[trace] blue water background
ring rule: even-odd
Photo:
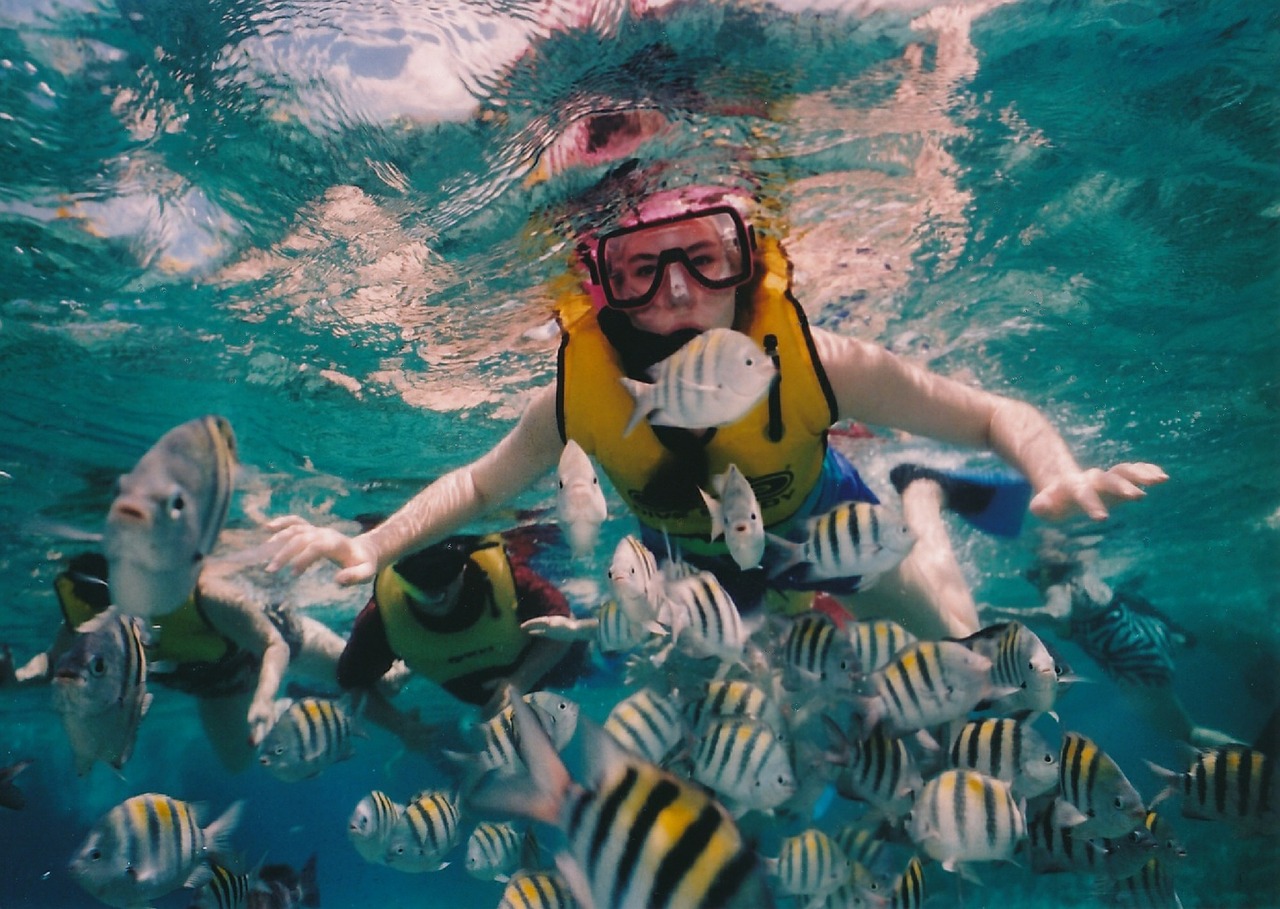
[[[0,2],[0,628],[20,660],[48,644],[58,620],[50,583],[64,557],[92,546],[69,536],[100,531],[114,480],[169,426],[209,411],[231,419],[247,466],[229,525],[233,545],[261,539],[254,518],[293,512],[328,521],[393,510],[428,480],[482,452],[509,428],[527,392],[552,379],[555,344],[546,281],[562,271],[570,246],[559,226],[600,169],[576,168],[531,180],[558,136],[586,109],[657,109],[675,126],[638,154],[681,160],[688,171],[752,173],[794,255],[798,293],[816,324],[875,340],[943,372],[1043,406],[1087,464],[1146,459],[1164,466],[1172,479],[1101,526],[1066,525],[1076,539],[1091,532],[1107,579],[1130,580],[1197,639],[1180,657],[1175,688],[1195,718],[1249,741],[1280,700],[1277,270],[1280,248],[1280,21],[1272,3],[1069,0],[928,10],[924,4],[691,4],[645,18],[601,15],[602,30],[550,26],[522,4],[92,2]],[[160,689],[122,779],[102,767],[77,780],[47,690],[0,691],[0,763],[37,758],[19,780],[31,803],[23,813],[0,811],[0,908],[97,905],[67,878],[64,864],[96,817],[127,796],[154,789],[221,809],[248,800],[235,846],[248,858],[295,863],[318,851],[323,906],[495,906],[499,891],[453,868],[416,877],[364,864],[345,841],[344,822],[358,798],[376,786],[402,801],[440,776],[375,728],[355,759],[299,785],[219,769],[184,696]],[[1178,887],[1186,906],[1278,906],[1274,841],[1231,842],[1216,825],[1181,822],[1193,855]],[[1062,644],[1072,664],[1095,680],[1063,699],[1063,724],[1096,738],[1150,798],[1160,788],[1142,760],[1178,764],[1177,744],[1145,722],[1085,656]],[[995,542],[956,524],[957,545],[981,601],[1012,608],[1036,603],[1024,579],[1044,528],[1033,522],[1019,540]],[[1088,880],[993,869],[986,887],[963,890],[934,869],[935,905],[1092,905]],[[334,588],[323,570],[295,582],[257,577],[343,631],[367,593]],[[902,457],[961,464],[966,455],[885,433],[853,450],[874,484]],[[602,588],[609,544],[631,528],[616,518],[592,567],[551,558],[549,571],[585,607]],[[605,671],[573,693],[598,718],[618,695],[618,675]],[[495,529],[552,503],[547,481],[483,523]],[[405,694],[451,722],[456,709],[418,687]]]

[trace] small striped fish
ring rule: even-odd
[[[992,681],[995,686],[1008,689],[1011,693],[999,698],[992,708],[1006,714],[1024,711],[1039,713],[1051,711],[1058,695],[1061,669],[1040,638],[1025,625],[1015,620],[985,627],[961,642],[992,661]]]
[[[1280,793],[1276,788],[1274,761],[1260,751],[1242,745],[1229,745],[1199,751],[1187,771],[1179,773],[1148,762],[1148,766],[1169,785],[1154,801],[1153,805],[1174,794],[1182,794],[1182,816],[1196,819],[1225,821],[1245,831],[1272,834],[1280,832]]]
[[[788,895],[822,898],[836,889],[847,880],[852,868],[851,861],[830,836],[814,827],[788,837],[781,842],[778,858],[765,860],[766,869],[777,878],[777,889]]]
[[[193,898],[190,909],[242,909],[247,906],[251,887],[251,876],[248,872],[235,873],[217,862],[210,862],[211,877]]]
[[[864,673],[875,672],[889,663],[895,655],[908,646],[915,643],[917,639],[901,625],[890,620],[865,620],[851,623],[846,629],[849,636],[856,660]]]
[[[1169,686],[1172,682],[1174,667],[1174,651],[1181,638],[1164,618],[1150,611],[1131,608],[1132,597],[1116,591],[1108,602],[1099,602],[1080,584],[1073,584],[1070,635],[1111,677],[1123,683],[1141,686]]]
[[[1140,825],[1119,837],[1081,837],[1073,832],[1075,828],[1057,826],[1053,820],[1054,810],[1050,804],[1028,824],[1028,836],[1031,847],[1031,866],[1036,873],[1081,872],[1118,879],[1135,875],[1157,850],[1157,840],[1145,826]]]
[[[1134,875],[1114,881],[1110,892],[1113,904],[1138,909],[1183,909],[1183,905],[1176,891],[1174,880],[1166,865],[1158,860],[1150,860]]]
[[[481,880],[507,882],[520,867],[530,834],[511,823],[481,822],[474,828],[467,841],[465,866],[468,874]]]
[[[384,864],[390,835],[405,806],[393,802],[383,791],[373,790],[357,804],[348,822],[348,836],[356,849],[365,861],[376,864]]]
[[[1078,837],[1089,836],[1118,837],[1145,821],[1146,811],[1141,797],[1116,763],[1093,742],[1079,733],[1069,732],[1064,737],[1059,760],[1059,797],[1056,803],[1054,822],[1059,827],[1079,827],[1072,832]]]
[[[843,752],[840,756],[840,769],[835,782],[837,792],[845,798],[866,802],[882,815],[889,818],[901,817],[909,810],[917,794],[923,790],[924,782],[920,771],[903,739],[888,736],[878,729],[863,740],[843,743]],[[829,725],[829,730],[838,735],[840,731]]]
[[[669,629],[671,641],[667,648],[678,647],[680,651],[695,658],[715,657],[726,663],[741,661],[749,635],[736,605],[715,575],[707,571],[701,571],[692,576],[671,582],[667,586],[667,597],[658,620]],[[665,652],[654,661],[665,659]]]
[[[287,698],[276,700],[277,719],[258,749],[259,762],[275,777],[286,782],[294,782],[313,777],[334,763],[351,757],[353,753],[354,726],[348,711],[340,702],[329,699],[307,697],[294,701]]]
[[[696,735],[703,734],[710,723],[722,718],[737,718],[761,721],[771,728],[780,741],[785,741],[789,730],[781,710],[764,689],[752,682],[745,680],[713,680],[708,682],[702,696],[689,702],[686,706],[684,712],[690,730]]]
[[[816,687],[823,693],[846,694],[852,691],[854,674],[860,671],[850,640],[831,618],[819,612],[806,612],[791,619],[782,648],[781,670],[789,688],[811,690]]]
[[[617,653],[631,651],[643,644],[649,638],[649,631],[631,620],[616,600],[608,600],[597,609],[596,646],[601,653]]]
[[[653,553],[634,535],[627,535],[622,538],[616,547],[608,570],[608,577],[615,600],[626,616],[632,623],[649,631],[664,633],[656,620],[664,599],[664,578],[659,570]]]
[[[845,502],[826,513],[806,521],[804,539],[796,541],[770,534],[767,538],[772,548],[768,573],[771,578],[779,577],[797,566],[804,566],[796,580],[806,582],[845,578],[877,576],[893,568],[907,555],[915,541],[914,534],[902,522],[886,518],[888,513],[883,507],[863,502]]]
[[[761,722],[738,719],[721,719],[710,724],[695,746],[692,758],[692,778],[713,790],[738,813],[753,810],[768,811],[784,803],[796,793],[797,783],[787,751],[768,725]]]
[[[522,872],[514,876],[507,884],[503,891],[497,909],[576,909],[577,905],[566,883],[560,875],[554,872]]]
[[[622,434],[626,438],[645,418],[652,425],[702,429],[735,423],[753,409],[766,393],[777,374],[777,368],[755,341],[745,334],[726,328],[714,328],[698,334],[675,353],[651,367],[648,373],[652,384],[625,377],[619,379],[636,402],[632,415]]]
[[[559,826],[568,841],[564,861],[571,862],[598,909],[644,906],[653,909],[759,909],[772,905],[759,870],[759,860],[723,807],[698,786],[624,751],[602,730],[586,721],[582,723],[588,787],[573,782],[551,743],[524,704],[515,705],[522,749],[531,774],[516,780],[490,779],[472,795],[473,807],[502,814],[518,814]]]
[[[972,721],[963,726],[952,744],[949,754],[949,767],[974,770],[1002,780],[1010,785],[1015,798],[1031,798],[1051,790],[1059,781],[1058,750],[1050,748],[1041,736],[1024,720],[1002,717],[991,717]]]
[[[884,852],[885,841],[879,834],[878,827],[859,822],[843,825],[832,836],[837,844],[854,863],[869,868],[877,867]]]
[[[131,756],[141,721],[153,698],[146,690],[147,668],[144,634],[140,620],[109,609],[79,625],[70,647],[57,659],[52,676],[53,704],[60,716],[72,748],[77,774],[84,776],[99,759],[120,770]]]
[[[604,724],[605,731],[611,734],[620,745],[651,763],[661,765],[680,743],[684,735],[684,725],[680,709],[672,699],[660,695],[651,689],[644,688],[620,701],[610,712]]]
[[[991,661],[960,644],[948,641],[920,641],[905,648],[886,666],[866,677],[873,696],[855,698],[855,713],[865,733],[881,725],[889,736],[898,736],[940,725],[962,717],[995,691],[990,680]]]
[[[184,886],[200,887],[212,876],[206,861],[228,851],[230,835],[239,821],[243,803],[237,801],[219,818],[202,828],[194,805],[161,794],[149,793],[130,798],[113,808],[96,823],[68,867],[72,878],[94,897],[112,906],[142,906]]]
[[[405,807],[388,838],[384,864],[409,874],[441,870],[449,864],[443,858],[458,842],[460,834],[460,811],[453,796],[443,791],[427,791],[419,795]]]
[[[957,871],[962,863],[979,861],[1011,860],[1018,843],[1025,837],[1025,822],[1022,812],[1011,796],[1007,784],[973,771],[947,770],[927,782],[907,821],[906,828],[913,840],[926,855],[939,861],[947,871]]]
[[[508,775],[524,768],[520,755],[512,705],[507,703],[498,713],[480,725],[481,749],[476,755],[458,755],[449,751],[448,755],[463,764],[475,760],[481,772],[492,770]],[[543,729],[551,736],[556,748],[563,748],[572,737],[578,719],[578,709],[576,704],[551,692],[532,692],[523,696],[523,700],[533,707],[534,714]]]
[[[183,423],[165,433],[118,482],[118,493],[109,508],[103,542],[113,603],[125,614],[147,619],[174,611],[184,603],[194,589],[205,559],[212,551],[227,516],[237,461],[236,439],[229,422],[221,417],[209,415]]]

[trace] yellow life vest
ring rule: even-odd
[[[754,286],[750,324],[737,328],[754,339],[776,362],[780,374],[769,394],[739,422],[718,428],[705,448],[710,477],[735,464],[748,479],[759,502],[765,526],[776,526],[796,514],[821,477],[828,430],[838,415],[833,391],[817,356],[803,309],[789,291],[789,264],[774,240],[762,237],[758,254],[763,273]],[[683,511],[657,509],[645,502],[642,491],[657,469],[675,459],[644,420],[624,439],[622,433],[635,406],[632,397],[619,380],[624,375],[617,354],[602,332],[589,297],[581,292],[562,296],[560,314],[564,328],[559,365],[559,419],[562,438],[575,440],[599,462],[619,495],[642,523],[681,538],[681,545],[693,551],[724,552],[724,545],[709,546],[710,516],[703,506]]]
[[[210,625],[203,615],[197,587],[178,610],[151,619],[151,642],[147,647],[147,659],[152,662],[164,661],[181,664],[217,662],[235,648],[233,644]],[[101,611],[89,601],[90,592],[81,586],[94,582],[90,579],[77,578],[68,572],[62,572],[55,578],[54,585],[65,620],[70,628],[75,629]]]
[[[464,627],[448,631],[430,628],[411,609],[407,600],[418,595],[414,582],[397,571],[402,562],[382,569],[375,580],[374,597],[383,619],[389,646],[411,669],[443,686],[451,680],[470,674],[492,671],[495,678],[514,667],[533,639],[520,628],[517,612],[517,594],[511,567],[498,534],[482,538],[482,545],[469,555],[469,560],[488,580],[486,602],[470,605],[475,611],[475,620]]]

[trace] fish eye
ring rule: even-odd
[[[102,853],[100,849],[95,848],[90,851],[89,855],[90,861],[99,861],[102,857]]]
[[[1050,753],[1046,753],[1043,758],[1044,762],[1047,764],[1052,764],[1054,761],[1054,755]]]
[[[106,663],[105,658],[99,655],[94,657],[90,664],[90,670],[93,675],[98,676],[102,675],[105,671],[106,667]]]
[[[181,492],[174,492],[171,496],[168,505],[170,511],[172,515],[176,516],[183,511],[186,505],[185,498]]]

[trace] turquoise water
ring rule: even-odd
[[[247,468],[230,520],[233,541],[256,540],[254,517],[298,512],[323,521],[394,509],[429,479],[483,451],[508,429],[528,391],[552,379],[555,341],[545,281],[561,272],[569,247],[558,227],[601,169],[578,166],[530,179],[582,111],[627,108],[658,111],[671,126],[637,153],[696,172],[749,174],[786,224],[799,295],[816,324],[873,339],[942,371],[1036,403],[1052,415],[1084,462],[1156,461],[1172,480],[1093,529],[1107,579],[1141,578],[1143,593],[1196,635],[1180,658],[1175,689],[1195,718],[1250,741],[1280,700],[1277,318],[1280,211],[1279,14],[1266,2],[1030,2],[932,9],[923,4],[690,4],[647,18],[601,15],[602,33],[549,25],[523,4],[91,2],[0,3],[0,389],[0,622],[18,660],[48,644],[58,619],[50,583],[63,558],[92,545],[70,536],[100,531],[114,480],[169,426],[208,411],[232,420]],[[35,755],[19,782],[31,803],[23,813],[0,812],[0,907],[93,906],[66,876],[65,862],[96,817],[127,796],[152,789],[220,808],[240,797],[249,805],[235,844],[247,857],[298,864],[318,850],[323,906],[496,905],[499,892],[454,868],[414,878],[360,862],[342,830],[354,802],[376,785],[402,800],[440,775],[375,730],[354,760],[299,785],[220,770],[184,696],[160,689],[122,780],[101,767],[78,780],[46,690],[0,691],[2,764]],[[1178,886],[1185,906],[1278,906],[1274,841],[1229,842],[1217,825],[1181,822],[1192,856]],[[1096,680],[1063,699],[1063,723],[1096,738],[1149,798],[1159,787],[1141,762],[1176,763],[1176,743],[1145,724],[1115,687],[1080,654],[1072,664]],[[1016,542],[994,542],[956,524],[957,544],[981,601],[1012,608],[1036,602],[1020,573],[1034,562],[1041,526],[1032,524]],[[1088,881],[998,869],[981,889],[930,872],[936,905],[1092,905]],[[322,573],[274,585],[342,631],[366,595],[333,587]],[[856,452],[874,484],[902,457],[957,458],[926,443],[882,435]],[[607,672],[573,694],[599,717],[617,691]],[[565,561],[556,579],[585,600],[604,578]],[[545,481],[511,507],[545,509],[554,495]],[[405,693],[452,721],[452,708],[417,688]],[[483,526],[497,528],[516,519],[509,507]],[[615,519],[605,542],[630,529]]]

